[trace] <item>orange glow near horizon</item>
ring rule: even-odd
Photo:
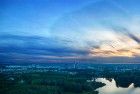
[[[132,48],[128,50],[102,50],[99,48],[95,48],[97,49],[92,49],[91,52],[91,54],[89,55],[93,56],[106,57],[129,57],[140,56],[140,49],[138,48]]]
[[[116,35],[116,38],[112,39],[111,41],[102,43],[102,44],[97,47],[93,48],[90,49],[90,56],[99,57],[131,57],[140,56],[140,43],[139,43],[130,37],[129,36],[121,35]]]

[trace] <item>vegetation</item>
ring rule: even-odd
[[[10,71],[8,72],[1,72],[0,75],[0,94],[98,94],[97,90],[96,92],[95,90],[100,87],[104,86],[105,84],[94,81],[95,80],[91,81],[91,79],[100,78],[105,78],[111,81],[113,77],[114,78],[117,84],[117,86],[122,87],[127,87],[132,83],[134,83],[135,87],[140,87],[140,70],[132,70],[120,71],[112,69],[106,68],[102,68],[102,70],[88,69],[66,69],[56,70],[58,71],[51,70],[40,72],[32,72],[34,71],[27,72],[29,71],[23,72]]]
[[[5,74],[0,74],[0,85],[1,91],[0,89],[0,94],[98,94],[98,92],[94,90],[96,89],[104,85],[105,84],[94,82],[87,82],[88,78],[81,74],[77,74],[75,75],[66,73],[54,72],[48,72],[42,73],[37,72],[33,73],[29,73],[15,74],[14,73],[9,75]]]

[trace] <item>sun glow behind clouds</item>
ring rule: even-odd
[[[1,29],[0,36],[0,57],[3,62],[9,62],[17,60],[27,61],[27,57],[29,61],[36,61],[35,57],[41,61],[39,62],[44,62],[47,60],[57,61],[58,59],[65,60],[63,59],[71,60],[75,60],[75,58],[92,60],[95,59],[95,61],[99,57],[112,57],[112,59],[107,59],[111,62],[115,61],[116,62],[123,62],[118,59],[122,57],[128,62],[128,58],[126,57],[135,57],[138,59],[134,61],[139,63],[140,51],[140,8],[139,3],[140,5],[140,0],[106,0],[61,0],[56,0],[56,3],[52,0],[35,0],[35,2],[31,2],[27,0],[19,0],[19,2],[16,0],[0,0],[2,5],[0,6],[2,15],[0,15],[0,18],[2,18],[0,29]],[[114,57],[117,57],[116,61],[114,59]],[[135,58],[129,58],[130,60]]]
[[[70,42],[65,45],[66,46],[70,48],[82,50],[87,51],[88,54],[84,55],[78,55],[79,57],[82,56],[89,58],[98,57],[135,57],[140,56],[140,32],[139,34],[140,26],[139,28],[140,23],[139,22],[140,15],[129,14],[132,12],[133,8],[129,9],[131,7],[126,7],[119,2],[115,1],[107,1],[101,0],[101,2],[92,3],[92,4],[85,6],[80,9],[71,12],[64,15],[52,26],[53,36],[61,40],[69,41]]]
[[[137,37],[134,35],[131,36],[126,34],[112,33],[113,34],[112,36],[114,37],[111,37],[107,40],[106,40],[99,45],[98,47],[94,47],[90,49],[90,53],[91,51],[90,55],[92,56],[107,57],[119,57],[117,56],[124,57],[129,57],[140,56],[140,50],[139,37]],[[109,34],[110,36],[112,35],[110,34]]]

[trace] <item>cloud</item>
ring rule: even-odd
[[[114,37],[111,38],[110,36],[110,39],[104,41],[99,45],[97,46],[99,47],[93,47],[91,50],[91,54],[92,56],[111,57],[115,57],[117,56],[122,57],[120,56],[125,57],[129,57],[140,56],[140,36],[136,36],[134,33],[133,31],[133,33],[127,28],[120,26],[112,26],[112,30],[114,30],[111,32],[114,32],[112,36]]]
[[[57,60],[72,59],[83,56],[87,57],[86,56],[88,55],[88,51],[85,50],[75,49],[67,46],[67,43],[71,43],[71,41],[55,39],[56,38],[50,38],[35,36],[31,36],[13,35],[0,35],[0,52],[0,56],[3,57],[3,60],[10,61],[28,61],[28,60],[33,61],[37,59],[41,61],[53,60]]]
[[[38,13],[34,9],[34,4],[29,7],[33,7],[28,11],[23,4],[22,8],[26,10],[25,17],[26,18],[22,17],[23,13],[16,8],[17,6],[13,7],[12,11],[9,7],[7,12],[12,15],[6,15],[11,18],[4,18],[0,38],[0,52],[2,57],[4,56],[6,61],[6,57],[12,58],[22,58],[19,60],[24,60],[29,57],[33,57],[28,59],[33,60],[36,58],[39,60],[50,60],[48,59],[54,60],[59,58],[62,59],[82,58],[91,60],[106,57],[136,57],[140,56],[140,32],[139,34],[140,29],[139,27],[140,23],[139,16],[136,9],[140,9],[138,3],[131,1],[127,1],[121,2],[121,0],[114,1],[106,0],[97,0],[95,1],[84,1],[81,6],[80,3],[75,4],[75,8],[70,6],[75,2],[68,3],[67,9],[63,10],[62,9],[67,6],[63,6],[64,3],[59,3],[58,5],[63,7],[58,8],[58,6],[54,7],[53,12],[49,11],[49,6],[45,7],[43,2],[43,7],[37,8]],[[13,13],[15,12],[20,13],[19,18]],[[53,5],[57,5],[56,2],[52,2],[52,9]],[[131,7],[126,5],[134,3]],[[32,10],[36,13],[32,14]],[[48,9],[45,11],[44,13],[44,9]],[[29,21],[28,18],[32,18]],[[36,14],[38,15],[33,15]]]

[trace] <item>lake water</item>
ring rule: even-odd
[[[133,83],[131,84],[130,85],[128,88],[117,87],[116,84],[116,82],[113,78],[112,81],[110,81],[104,78],[98,78],[97,77],[96,82],[100,82],[106,84],[106,85],[102,87],[97,89],[96,91],[100,92],[98,93],[101,94],[140,94],[140,88],[135,88]]]

